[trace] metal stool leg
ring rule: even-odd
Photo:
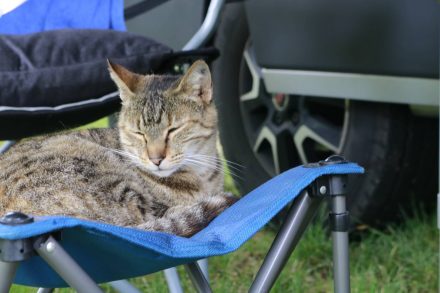
[[[52,236],[49,236],[46,241],[43,242],[35,248],[38,253],[70,286],[79,292],[96,293],[101,293],[102,291],[99,287],[82,269]]]
[[[9,292],[15,277],[16,271],[19,263],[17,262],[6,262],[0,261],[0,293],[7,293]]]
[[[202,271],[196,261],[193,263],[189,263],[184,266],[191,280],[197,291],[197,292],[202,293],[210,293],[213,291],[212,290]]]
[[[290,209],[283,224],[272,245],[249,291],[250,293],[269,292],[287,261],[300,239],[307,226],[310,222],[316,212],[321,201],[320,197],[311,197],[307,192],[303,192]]]
[[[63,248],[52,236],[42,236],[35,238],[26,238],[14,240],[0,239],[0,293],[8,292],[13,281],[17,267],[20,262],[30,258],[37,252],[41,257],[44,260],[65,280],[67,284],[81,293],[101,293],[102,291],[99,287]],[[11,212],[0,218],[0,222],[4,225],[24,225],[34,222],[33,218],[19,212]],[[50,292],[51,289],[40,288],[42,292]]]
[[[54,289],[52,288],[39,288],[37,292],[38,293],[50,293],[54,292]]]
[[[350,292],[349,252],[348,229],[349,231],[349,214],[346,208],[347,175],[328,175],[317,178],[310,188],[313,195],[321,197],[331,197],[331,211],[329,215],[329,221],[332,232],[333,252],[333,263],[334,291],[338,293],[346,293]],[[320,165],[325,165],[340,164],[345,162],[345,158],[335,155],[321,162]]]
[[[164,270],[164,274],[166,279],[169,290],[170,293],[183,293],[183,289],[182,289],[179,276],[175,267],[171,268]]]
[[[198,261],[197,262],[205,277],[208,282],[210,281],[209,278],[208,261],[208,259],[202,259]]]
[[[333,233],[333,237],[335,292],[340,293],[345,293],[350,291],[349,278],[348,249],[348,213],[345,206],[345,198],[347,182],[347,175],[327,175],[318,178],[308,187],[308,191],[304,191],[294,202],[259,271],[249,291],[252,293],[269,292],[300,238],[316,211],[321,201],[325,198],[331,198],[333,203],[332,211],[330,214],[330,221]],[[323,161],[316,163],[307,165],[304,167],[313,168],[325,165],[340,164],[346,162],[345,159],[339,156],[332,156]]]
[[[170,293],[183,293],[183,289],[182,289],[179,276],[176,268],[171,268],[164,270],[165,277],[169,288]],[[208,261],[207,259],[203,259],[198,261],[197,262],[202,273],[209,285],[208,265]]]
[[[332,226],[333,256],[334,289],[335,292],[340,293],[346,293],[350,292],[349,256],[348,224],[348,213],[346,208],[345,195],[339,195],[332,198],[332,211],[330,214],[330,222]]]
[[[140,291],[126,280],[119,280],[117,281],[109,282],[108,284],[113,287],[113,288],[119,292],[124,293],[141,293],[141,291]]]

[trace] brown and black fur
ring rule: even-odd
[[[69,132],[26,140],[16,145],[0,157],[0,213],[19,211],[34,215],[65,215],[105,222],[117,225],[137,227],[142,229],[168,232],[184,236],[192,235],[204,227],[216,216],[235,201],[234,197],[223,192],[223,178],[222,165],[216,150],[217,130],[217,114],[212,98],[212,90],[209,69],[203,61],[197,61],[183,77],[167,76],[137,75],[116,64],[108,64],[111,75],[118,87],[123,104],[117,129],[98,129]]]

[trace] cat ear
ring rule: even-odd
[[[120,92],[120,96],[123,101],[126,101],[126,99],[133,96],[136,90],[138,84],[142,77],[142,75],[136,74],[132,72],[120,65],[113,63],[107,59],[108,68],[110,73],[111,77],[116,84]]]
[[[210,71],[208,65],[202,60],[198,60],[190,67],[179,83],[178,90],[184,91],[188,96],[189,98],[198,102],[202,101],[207,104],[211,103],[212,97],[212,84]]]

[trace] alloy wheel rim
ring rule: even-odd
[[[260,164],[271,177],[296,165],[319,160],[331,154],[340,154],[346,139],[349,117],[349,100],[334,99],[296,95],[289,95],[282,93],[268,93],[263,84],[261,69],[256,63],[253,49],[249,41],[243,53],[239,76],[239,99],[241,118],[243,122],[248,142]]]

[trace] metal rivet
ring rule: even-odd
[[[325,194],[327,191],[327,190],[326,186],[321,186],[319,190],[319,191],[321,194]]]
[[[55,249],[55,243],[51,242],[49,242],[46,244],[46,248],[47,252],[53,252]]]

